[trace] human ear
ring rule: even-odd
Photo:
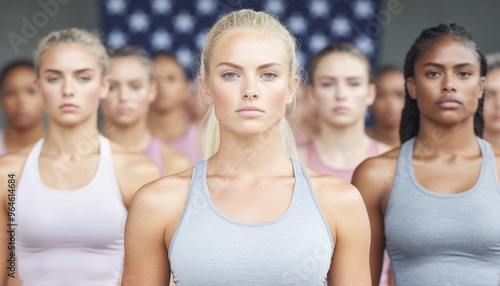
[[[101,89],[102,87],[99,97],[101,99],[103,99],[107,97],[109,92],[110,84],[110,77],[107,75],[103,77],[101,83]]]
[[[367,102],[367,106],[368,106],[372,105],[375,99],[376,93],[376,85],[372,83],[370,83],[368,87],[368,93]]]
[[[409,94],[410,98],[416,100],[416,89],[414,81],[414,78],[411,77],[406,79],[406,88]]]
[[[200,87],[202,95],[202,98],[205,103],[209,105],[213,104],[213,99],[211,94],[210,93],[207,81],[206,80],[206,79],[201,76],[198,76],[197,78],[198,86]]]
[[[482,98],[484,93],[485,87],[486,78],[485,77],[481,77],[480,79],[479,88],[478,99]]]
[[[299,86],[299,80],[298,76],[295,76],[290,80],[289,85],[287,91],[286,97],[285,98],[285,102],[287,105],[292,103],[294,100],[295,99],[297,90]]]

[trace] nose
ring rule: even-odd
[[[343,84],[338,84],[335,91],[335,99],[339,100],[344,100],[346,97],[346,91],[347,87]]]
[[[447,74],[443,77],[443,82],[442,91],[445,92],[449,93],[450,92],[456,92],[456,88],[453,75]]]
[[[74,96],[74,89],[73,84],[70,79],[64,79],[63,88],[63,97],[70,97]]]
[[[243,98],[246,99],[258,99],[259,97],[259,91],[258,89],[256,80],[250,77],[245,80],[244,79],[243,94]]]

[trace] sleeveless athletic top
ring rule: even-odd
[[[174,140],[166,141],[164,142],[173,147],[181,152],[187,156],[191,161],[194,164],[198,163],[201,159],[201,151],[199,141],[199,129],[198,125],[193,123],[188,128],[185,134],[181,138]]]
[[[329,227],[318,206],[305,170],[301,163],[293,161],[295,180],[293,195],[289,208],[282,216],[270,221],[259,223],[246,223],[236,221],[226,216],[217,208],[210,195],[206,180],[207,160],[203,160],[194,167],[189,195],[181,219],[173,237],[169,251],[170,266],[177,286],[192,285],[235,285],[244,286],[267,285],[271,286],[292,285],[324,286],[333,253],[333,241]]]
[[[115,177],[109,140],[100,135],[100,158],[95,175],[86,186],[73,190],[57,190],[49,188],[42,182],[39,171],[39,157],[44,142],[43,138],[37,142],[28,156],[16,193],[16,246],[17,266],[23,285],[34,286],[42,285],[59,286],[98,286],[118,285],[123,268],[124,250],[124,229],[127,212]]]
[[[478,180],[472,188],[462,193],[454,194],[445,194],[429,191],[419,184],[414,174],[412,162],[414,143],[414,137],[402,145],[398,161],[396,176],[384,219],[385,223],[386,248],[389,253],[397,285],[413,286],[442,285],[457,285],[484,286],[500,285],[500,191],[497,177],[494,154],[489,143],[479,138],[478,140],[482,156],[482,163]],[[468,174],[457,174],[457,176],[463,176]]]
[[[163,159],[163,154],[162,150],[163,148],[163,144],[161,140],[155,137],[151,137],[150,143],[146,150],[143,151],[143,154],[147,156],[149,158],[156,164],[160,171],[160,173],[163,177],[166,174],[165,167]]]
[[[5,148],[4,134],[3,130],[0,130],[0,155],[2,155],[6,153],[7,153],[6,146]]]
[[[341,179],[349,183],[351,182],[352,176],[354,172],[355,168],[344,169],[340,168],[335,168],[327,165],[320,157],[316,149],[315,142],[312,140],[306,144],[307,160],[307,166],[312,169],[320,173],[325,174],[332,175]],[[377,141],[370,139],[370,142],[366,158],[374,157],[380,154]]]

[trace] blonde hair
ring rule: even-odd
[[[41,62],[41,57],[44,52],[50,48],[59,44],[80,44],[89,47],[94,53],[98,59],[98,62],[102,69],[102,75],[106,75],[109,60],[107,52],[100,39],[97,35],[86,30],[74,28],[52,32],[42,39],[34,53],[34,61],[36,74],[38,75]]]
[[[200,59],[199,76],[206,79],[209,73],[209,61],[213,52],[213,48],[221,37],[230,30],[240,28],[251,28],[273,33],[281,39],[286,46],[288,51],[290,80],[297,75],[302,82],[303,69],[300,64],[296,53],[297,49],[297,43],[295,39],[287,29],[278,19],[271,15],[264,12],[258,12],[248,9],[243,9],[231,13],[221,18],[216,22],[207,35]],[[204,124],[203,143],[204,148],[203,152],[204,158],[208,158],[216,153],[219,149],[220,137],[220,132],[219,123],[214,111],[213,105],[211,105],[208,110],[203,120]],[[284,115],[280,122],[281,143],[283,151],[289,158],[296,159],[298,158],[296,143],[292,130]]]

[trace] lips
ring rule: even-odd
[[[332,109],[333,112],[337,114],[345,114],[349,112],[349,108],[342,106],[337,106]]]
[[[241,108],[236,111],[240,116],[247,117],[256,117],[261,115],[265,112],[263,110],[257,107],[253,106],[247,106],[242,108]]]
[[[435,104],[438,106],[445,109],[454,109],[459,107],[462,105],[461,101],[460,101],[453,97],[449,96],[439,99],[438,102]]]
[[[79,107],[77,105],[71,104],[63,104],[59,106],[59,109],[65,112],[69,112],[76,111]]]
[[[117,113],[120,115],[126,115],[130,113],[131,113],[132,109],[130,107],[126,106],[122,106],[117,108]]]

